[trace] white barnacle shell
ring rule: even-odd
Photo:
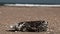
[[[46,20],[44,24],[48,24],[48,22]]]
[[[13,28],[12,24],[11,26],[10,24],[10,28]]]

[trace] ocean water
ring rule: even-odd
[[[20,4],[60,4],[60,0],[0,0],[0,3],[9,3]]]

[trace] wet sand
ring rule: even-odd
[[[51,7],[50,8],[46,7],[10,7],[4,6],[0,6],[0,34],[60,34],[60,8],[56,8],[58,7],[55,8]],[[34,20],[32,21],[39,20],[43,20],[48,21],[48,31],[46,32],[9,32],[5,30],[8,30],[10,25],[13,24],[17,23],[15,22],[27,21],[31,21]]]

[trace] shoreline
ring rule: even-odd
[[[34,4],[4,4],[4,6],[28,6],[35,7],[33,6],[38,7],[60,7],[60,5],[46,5]]]

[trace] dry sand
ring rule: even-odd
[[[45,7],[10,7],[4,6],[0,6],[0,34],[60,34],[60,8],[55,8],[49,7],[51,8]],[[5,31],[9,29],[9,25],[14,24],[17,22],[26,21],[32,21],[33,20],[43,20],[48,21],[48,31],[46,32],[9,32]]]

